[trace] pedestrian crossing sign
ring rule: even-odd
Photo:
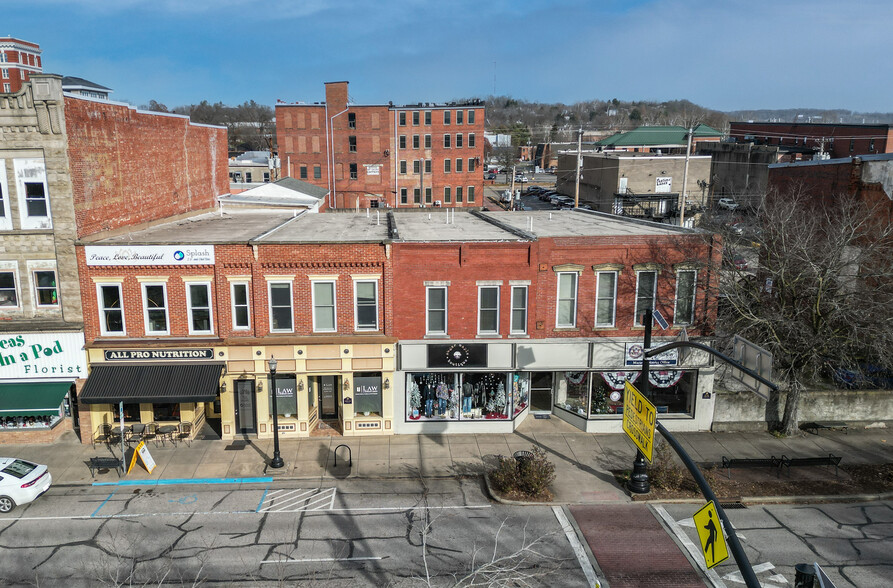
[[[726,560],[729,556],[720,520],[713,500],[709,502],[692,516],[698,534],[708,570]]]

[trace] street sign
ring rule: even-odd
[[[623,414],[623,429],[649,462],[652,462],[654,438],[657,411],[655,406],[627,380],[625,386]]]
[[[669,329],[669,323],[657,309],[654,309],[652,312],[654,320],[657,322],[662,329]]]
[[[707,568],[712,568],[728,558],[729,556],[720,520],[713,500],[709,502],[692,516],[699,537]]]

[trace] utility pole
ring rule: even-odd
[[[509,210],[513,209],[514,205],[515,191],[515,177],[516,167],[514,164],[512,167],[512,179],[510,185],[510,189]]]
[[[579,193],[581,169],[582,155],[581,151],[583,130],[580,126],[578,133],[577,158],[575,180],[575,208],[579,208]]]
[[[690,124],[687,136],[687,146],[684,170],[681,198],[682,199],[680,217],[680,227],[684,226],[687,181],[692,142],[693,126]]]

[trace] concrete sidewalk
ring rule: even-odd
[[[555,502],[569,504],[594,504],[630,501],[626,492],[618,486],[609,470],[631,468],[635,448],[624,434],[586,434],[555,418],[547,420],[528,419],[514,434],[365,436],[361,437],[325,437],[280,441],[280,450],[287,467],[274,471],[267,466],[273,451],[272,440],[228,441],[197,440],[175,446],[148,445],[157,466],[150,476],[138,463],[125,480],[152,480],[273,477],[279,479],[323,480],[346,477],[390,479],[482,474],[495,458],[537,445],[543,447],[556,467]],[[884,429],[842,431],[829,431],[782,439],[766,433],[680,433],[675,435],[697,463],[719,463],[722,457],[801,457],[841,455],[843,464],[893,463],[893,437]],[[120,456],[120,446],[82,445],[73,434],[67,434],[51,445],[0,445],[0,455],[18,457],[48,465],[56,485],[77,485],[119,481],[116,471],[103,471],[92,478],[87,464],[91,456]],[[348,449],[340,448],[337,453],[338,467],[335,467],[335,449],[342,444],[349,447],[353,465],[347,469]]]

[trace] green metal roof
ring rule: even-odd
[[[59,415],[60,406],[63,398],[71,386],[71,382],[42,382],[40,383],[28,383],[0,384],[0,417],[19,416],[48,416]]]
[[[595,143],[598,146],[609,147],[653,146],[666,145],[685,145],[688,129],[680,126],[643,126],[628,132],[616,134]],[[693,137],[709,137],[722,138],[722,133],[706,125],[701,124],[694,128]]]

